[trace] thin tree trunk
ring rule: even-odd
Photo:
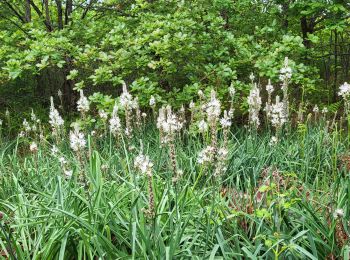
[[[49,31],[52,31],[53,29],[51,22],[49,7],[49,5],[48,0],[44,0],[45,17],[45,20],[48,27]]]
[[[57,8],[57,13],[58,27],[59,29],[63,29],[63,17],[62,2],[61,0],[55,0]]]
[[[73,5],[72,4],[72,0],[66,0],[66,4],[65,17],[65,24],[67,25],[69,23],[71,14],[73,9],[72,10]]]
[[[25,18],[26,22],[31,22],[31,9],[30,0],[25,0]]]

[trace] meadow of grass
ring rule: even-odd
[[[121,258],[154,259],[244,259],[322,259],[349,258],[348,236],[349,232],[349,193],[350,183],[347,160],[348,142],[335,126],[332,130],[322,122],[313,126],[305,124],[283,136],[278,143],[271,145],[269,131],[256,133],[240,128],[231,129],[228,138],[229,153],[224,171],[220,176],[213,176],[214,165],[203,166],[197,162],[198,154],[208,140],[210,135],[191,134],[187,129],[176,135],[175,149],[177,166],[183,173],[175,181],[168,147],[160,145],[158,131],[152,123],[134,132],[132,138],[122,137],[118,140],[109,134],[98,136],[88,136],[86,148],[79,156],[71,150],[67,141],[61,141],[55,150],[48,141],[39,142],[36,149],[29,150],[30,139],[19,138],[11,142],[2,142],[0,152],[1,189],[0,194],[1,220],[0,246],[2,258],[25,259],[113,259]],[[135,157],[139,155],[140,149],[153,161],[151,179],[134,168]],[[154,213],[150,211],[150,191],[154,197]],[[223,143],[219,134],[218,143]],[[148,183],[149,179],[152,187],[151,192]],[[143,148],[139,145],[142,138]]]
[[[349,224],[350,178],[349,134],[344,127],[349,106],[350,86],[346,83],[341,86],[339,94],[345,101],[344,117],[315,106],[312,113],[305,115],[305,109],[300,109],[297,116],[290,110],[288,98],[288,79],[292,76],[287,63],[281,73],[283,99],[272,102],[273,85],[266,86],[268,98],[265,108],[265,114],[261,113],[260,88],[253,82],[247,101],[249,108],[249,124],[246,128],[233,125],[235,90],[229,87],[231,100],[222,105],[213,89],[209,95],[199,91],[197,101],[175,111],[168,105],[156,109],[156,99],[150,98],[151,114],[141,113],[137,98],[132,97],[125,85],[119,99],[107,111],[94,109],[82,90],[77,105],[80,116],[69,128],[64,126],[64,121],[51,98],[49,125],[41,122],[34,113],[24,121],[22,131],[11,141],[3,130],[0,141],[0,256],[5,259],[208,259],[349,259]],[[11,121],[8,114],[5,125],[9,126]],[[229,104],[230,110],[220,110]]]

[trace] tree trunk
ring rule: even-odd
[[[72,6],[72,0],[66,0],[66,4],[65,17],[65,24],[67,25],[69,23],[71,14],[73,9],[72,8],[73,4]]]
[[[50,31],[54,30],[53,29],[51,22],[49,7],[48,0],[44,0],[45,17],[45,21],[47,25],[48,30]]]
[[[304,46],[308,49],[311,48],[311,43],[309,39],[308,38],[308,33],[311,33],[311,28],[309,28],[308,21],[306,16],[302,16],[300,20],[301,29],[303,41]]]
[[[31,22],[31,9],[30,0],[25,0],[25,21],[27,22]]]
[[[56,1],[57,11],[58,29],[63,29],[63,17],[62,2],[61,0],[54,0]]]

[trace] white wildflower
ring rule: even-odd
[[[36,153],[38,151],[38,147],[36,143],[34,142],[33,141],[30,145],[30,151],[34,153]]]
[[[344,217],[344,210],[340,208],[339,208],[335,210],[333,214],[333,217],[336,219]]]
[[[229,88],[229,93],[232,99],[233,99],[236,91],[234,87],[233,88],[233,84],[231,84],[231,86]]]
[[[254,74],[252,72],[249,77],[249,79],[253,82],[255,78]]]
[[[258,127],[260,124],[259,116],[259,112],[261,108],[262,100],[261,102],[260,91],[255,83],[254,86],[250,91],[250,93],[247,100],[249,107],[249,120],[250,124],[256,126],[254,127]]]
[[[347,99],[350,95],[350,84],[349,84],[346,82],[345,82],[340,86],[339,90],[338,95],[345,99]]]
[[[217,153],[218,158],[224,159],[227,158],[228,152],[228,150],[227,149],[222,147],[222,148],[219,149]]]
[[[176,114],[173,113],[170,106],[168,105],[166,109],[167,112],[165,117],[165,111],[162,111],[160,110],[157,122],[158,128],[161,128],[163,132],[167,134],[171,134],[181,130],[181,129],[183,125],[179,120],[176,115]]]
[[[208,129],[208,124],[204,121],[206,120],[201,120],[198,124],[198,128],[201,133],[203,133],[207,131]]]
[[[99,110],[99,112],[98,112],[101,119],[106,120],[107,120],[108,116],[107,112],[106,112],[103,110]]]
[[[77,102],[77,110],[80,112],[85,113],[89,111],[89,105],[90,105],[88,100],[86,96],[84,96],[83,90],[80,90],[80,97],[78,101]]]
[[[113,108],[112,116],[111,117],[109,121],[110,126],[110,132],[115,135],[120,132],[121,128],[121,121],[118,115],[118,107],[116,103]]]
[[[210,101],[206,104],[205,109],[208,119],[208,121],[216,121],[219,117],[221,113],[221,105],[220,101],[216,98],[216,94],[215,90],[212,90],[211,93],[211,97]]]
[[[229,128],[232,124],[231,119],[228,114],[226,110],[224,112],[224,116],[220,119],[220,123],[223,128]]]
[[[154,96],[152,94],[149,101],[149,105],[152,107],[154,107],[156,104],[156,100]]]
[[[272,136],[270,141],[269,144],[271,146],[275,146],[278,142],[278,138],[276,136]]]
[[[70,179],[72,177],[73,171],[71,170],[64,170],[64,174],[67,179]]]
[[[202,90],[198,90],[198,93],[197,93],[200,98],[203,99],[205,98],[204,94]]]
[[[211,146],[208,146],[203,149],[203,150],[199,152],[198,156],[197,161],[199,164],[206,164],[212,162],[214,158],[214,153],[215,155],[216,148]]]
[[[35,123],[39,123],[40,121],[40,119],[38,119],[33,110],[32,108],[31,115],[31,120]]]
[[[271,95],[274,90],[274,88],[272,84],[271,85],[271,81],[269,78],[268,84],[266,86],[266,91],[269,92],[267,93]]]
[[[85,138],[84,133],[80,132],[76,127],[73,131],[70,131],[70,136],[69,134],[70,140],[70,147],[71,147],[73,151],[79,151],[85,148],[86,144],[86,142]]]
[[[134,162],[134,167],[138,170],[143,174],[145,174],[148,176],[152,176],[152,171],[153,163],[150,161],[149,156],[144,155],[140,153],[135,159]]]
[[[232,108],[230,108],[228,112],[228,117],[232,119],[234,114],[234,109]]]
[[[58,150],[57,146],[53,145],[51,149],[51,153],[54,155],[56,155],[57,154],[59,150]]]
[[[192,99],[189,105],[189,108],[192,109],[195,107],[195,103],[193,101]]]
[[[272,104],[271,109],[271,120],[270,118],[273,127],[277,128],[275,129],[280,129],[287,120],[284,110],[283,104],[284,103],[280,102],[279,96],[276,96],[276,100],[275,104]]]
[[[132,108],[133,104],[133,100],[132,96],[128,91],[125,83],[123,83],[123,92],[120,97],[120,103],[123,108],[129,110]]]
[[[319,109],[317,105],[315,105],[313,109],[314,114],[315,113],[318,113],[319,111]]]
[[[67,162],[65,158],[64,157],[60,157],[59,160],[59,161],[62,166],[66,164]]]
[[[147,117],[147,114],[143,112],[141,115],[144,119],[145,118]]]
[[[289,81],[287,80],[291,79],[292,75],[292,70],[290,66],[289,68],[289,62],[288,57],[285,57],[284,64],[284,68],[283,66],[280,70],[280,74],[279,79],[284,82]]]
[[[58,111],[54,106],[53,96],[52,98],[51,96],[50,101],[51,102],[50,109],[49,118],[49,122],[53,130],[53,133],[56,134],[58,130],[64,123],[64,121],[60,115]]]
[[[23,124],[23,125],[25,132],[30,132],[32,129],[30,125],[26,119],[24,119]]]
[[[322,110],[322,114],[324,114],[328,113],[328,108],[326,107],[325,106]]]

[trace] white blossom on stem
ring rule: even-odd
[[[111,117],[109,121],[109,125],[110,131],[113,135],[120,133],[121,129],[121,121],[118,114],[118,107],[116,103],[113,108],[113,111]]]
[[[80,132],[78,128],[76,128],[72,131],[70,131],[70,136],[69,134],[70,140],[70,146],[72,150],[76,152],[81,150],[85,148],[86,144],[86,142],[85,138],[84,133]]]
[[[86,96],[84,96],[83,90],[80,90],[80,97],[78,101],[77,102],[77,110],[82,113],[85,113],[89,111],[89,108],[90,104]]]
[[[271,122],[272,126],[276,128],[276,129],[280,129],[287,120],[284,110],[283,104],[284,103],[280,102],[279,96],[276,96],[276,100],[275,104],[272,104],[271,111]]]
[[[63,127],[64,122],[63,118],[60,115],[58,111],[55,107],[54,104],[53,97],[51,97],[50,100],[51,106],[50,104],[49,122],[52,128],[53,134],[56,135],[61,127],[62,125]]]
[[[253,87],[250,91],[250,93],[247,100],[249,107],[249,123],[257,128],[260,124],[259,114],[261,107],[262,101],[260,95],[260,91],[256,84],[255,83]]]

